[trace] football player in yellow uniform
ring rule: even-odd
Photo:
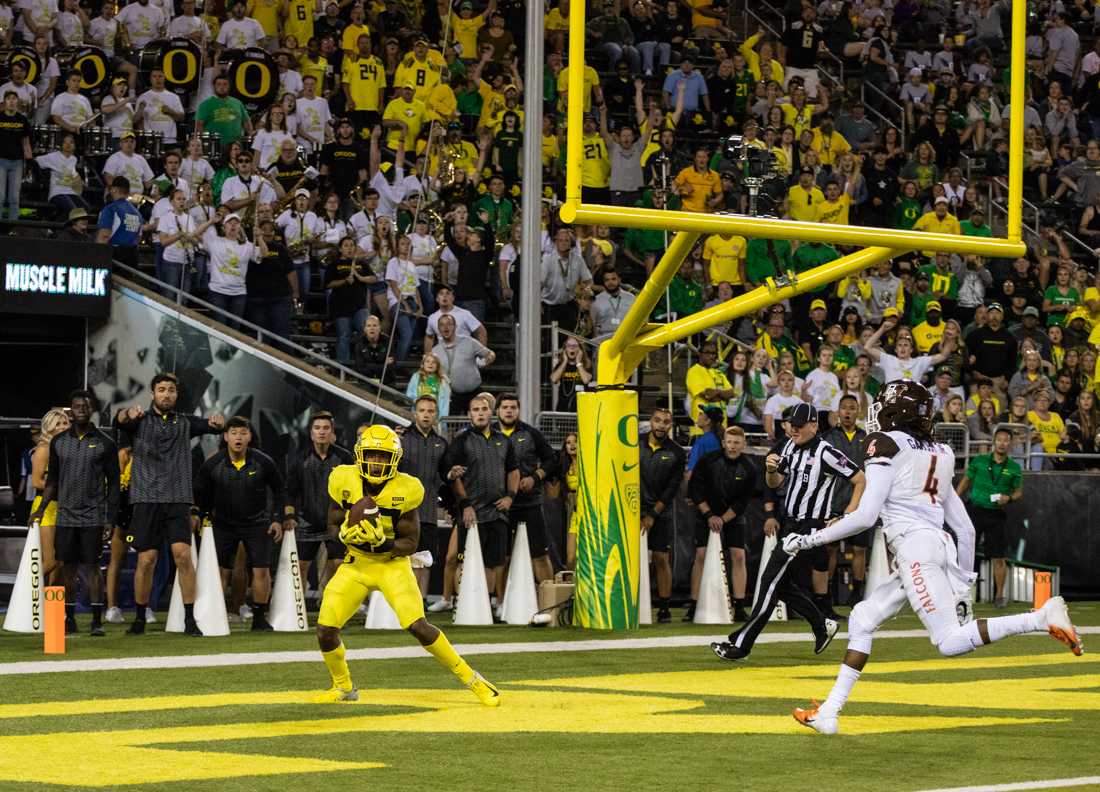
[[[421,595],[408,557],[417,550],[420,530],[418,508],[425,495],[421,481],[396,469],[404,451],[395,432],[387,426],[371,425],[360,434],[354,447],[356,464],[336,466],[329,475],[330,525],[340,524],[339,537],[349,549],[344,561],[325,587],[317,623],[317,635],[323,658],[332,678],[332,687],[316,699],[321,702],[356,701],[359,694],[352,682],[339,631],[373,590],[381,591],[402,624],[430,654],[453,673],[487,706],[500,706],[500,691],[476,672],[459,656],[443,633],[425,619]]]

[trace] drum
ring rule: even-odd
[[[66,74],[72,71],[79,71],[82,77],[81,90],[92,95],[101,93],[109,88],[112,75],[109,59],[103,50],[93,45],[61,49],[56,52],[55,57],[62,74]]]
[[[222,153],[220,134],[216,133],[202,132],[201,137],[202,150],[204,157],[212,163],[220,161]]]
[[[63,130],[59,125],[37,125],[33,127],[32,150],[35,156],[43,155],[55,151],[60,150]]]
[[[26,82],[33,85],[41,75],[42,63],[32,46],[19,45],[3,51],[0,57],[0,79],[6,81],[10,79],[10,68],[12,63],[20,61],[27,71]]]
[[[249,113],[254,114],[266,110],[277,98],[280,86],[278,70],[272,55],[262,48],[251,47],[242,51],[235,51],[231,61],[227,61],[230,51],[222,54],[221,62],[227,62],[226,75],[230,84],[230,94],[242,102]]]
[[[141,131],[136,133],[137,144],[135,150],[147,159],[159,160],[162,156],[163,144],[163,133],[159,132]]]
[[[81,132],[80,142],[82,154],[86,156],[107,156],[114,152],[111,128],[102,127],[84,127]]]

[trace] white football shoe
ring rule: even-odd
[[[112,607],[107,609],[104,615],[104,622],[115,624],[121,624],[125,622],[121,610],[117,607]]]
[[[838,734],[838,717],[832,717],[828,718],[820,716],[819,711],[820,704],[816,701],[812,701],[811,706],[807,708],[795,708],[792,713],[793,717],[801,724],[822,734],[833,735]]]
[[[250,620],[254,617],[251,608],[246,604],[242,604],[239,609],[239,614],[242,621]]]
[[[147,607],[145,612],[146,614],[146,623],[156,623],[157,621],[155,611],[151,607]]]
[[[430,613],[437,613],[450,611],[454,608],[450,599],[441,598],[430,605],[426,610]]]
[[[1062,596],[1057,596],[1049,598],[1039,611],[1040,623],[1052,637],[1066,645],[1074,655],[1079,656],[1083,655],[1083,646],[1077,632],[1068,615],[1068,609]]]

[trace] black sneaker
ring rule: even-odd
[[[203,637],[203,634],[195,621],[191,621],[190,623],[185,624],[184,634],[193,637]]]
[[[670,610],[667,608],[663,608],[658,610],[657,619],[657,624],[667,624],[672,622],[672,618]]]
[[[735,606],[734,617],[733,617],[735,622],[747,622],[749,618],[749,613],[741,606]]]
[[[839,628],[838,622],[830,618],[826,618],[824,622],[824,628],[822,632],[815,632],[815,645],[814,654],[821,654],[829,645],[837,633]]]
[[[106,635],[105,631],[100,624],[92,624],[90,631],[90,635],[96,637],[102,637]]]
[[[273,631],[273,627],[266,619],[261,617],[257,618],[254,617],[251,627],[251,631]]]
[[[742,649],[727,641],[721,642],[712,642],[711,647],[715,654],[722,659],[735,662],[745,660],[749,654]]]
[[[65,623],[65,634],[68,635],[76,634],[78,631],[78,627],[75,618],[66,618]]]
[[[133,635],[141,635],[145,634],[146,622],[144,621],[134,621],[126,632],[126,634]]]
[[[691,601],[687,607],[683,616],[682,619],[683,622],[692,622],[694,619],[696,608],[696,601]]]

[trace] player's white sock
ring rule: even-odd
[[[831,718],[839,715],[861,673],[860,671],[842,663],[832,690],[826,700],[819,707],[819,717]]]
[[[1026,613],[986,619],[986,628],[991,642],[996,642],[1008,636],[1043,631],[1038,610]]]

